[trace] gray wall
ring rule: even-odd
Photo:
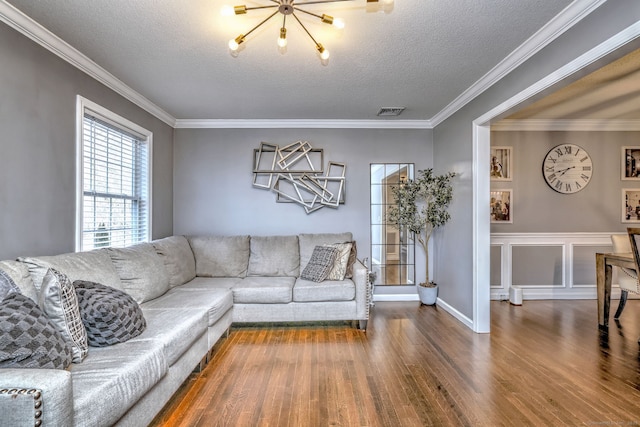
[[[513,224],[491,224],[491,231],[507,233],[518,232],[625,232],[627,224],[621,223],[621,197],[623,188],[640,188],[640,181],[621,180],[621,146],[640,145],[640,132],[573,132],[556,131],[552,132],[512,131],[504,132],[500,131],[491,133],[491,145],[513,147],[514,176],[511,182],[491,182],[491,189],[513,188]],[[541,170],[543,158],[550,149],[562,143],[569,143],[579,145],[589,153],[593,161],[593,176],[587,187],[575,194],[565,195],[553,191],[544,181]]]
[[[472,164],[472,122],[498,105],[622,30],[640,19],[640,3],[636,0],[616,0],[607,2],[594,12],[504,78],[480,96],[439,125],[434,130],[434,163],[439,170],[457,169]],[[452,209],[454,213],[452,220],[441,232],[438,243],[435,269],[440,287],[440,297],[470,319],[473,315],[473,264],[471,239],[473,235],[472,212],[472,182],[470,177],[461,176],[457,183]],[[483,283],[487,288],[490,283]]]
[[[4,24],[0,23],[0,139],[0,259],[9,259],[24,255],[47,255],[73,251],[75,239],[75,203],[76,197],[75,174],[75,129],[76,95],[81,95],[153,132],[154,138],[153,155],[153,238],[161,237],[172,234],[172,151],[173,129],[51,53]]]
[[[331,232],[352,231],[358,244],[358,255],[361,259],[370,254],[369,205],[370,201],[369,182],[369,163],[393,162],[397,163],[414,162],[418,169],[432,167],[432,136],[429,130],[308,129],[177,129],[175,134],[174,157],[174,233],[179,234],[218,234],[222,235],[243,234],[263,235],[278,234],[295,234],[305,232]],[[329,160],[346,163],[346,203],[337,209],[325,208],[307,215],[301,207],[291,203],[276,203],[273,192],[252,187],[252,152],[263,141],[283,146],[299,140],[309,141],[313,147],[324,149],[325,163]]]

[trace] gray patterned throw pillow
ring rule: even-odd
[[[321,282],[327,278],[333,267],[338,252],[337,248],[329,246],[316,246],[308,263],[304,269],[300,277],[303,279],[317,282]]]
[[[347,272],[348,263],[350,255],[352,251],[352,242],[347,242],[345,243],[337,243],[330,245],[324,245],[336,248],[338,252],[336,257],[332,268],[326,279],[329,280],[336,280],[340,281],[345,279]]]
[[[7,296],[12,293],[21,293],[20,290],[13,280],[4,270],[0,269],[0,303]]]
[[[146,321],[139,306],[131,296],[119,290],[97,283],[85,281],[74,281],[74,286],[78,297],[81,317],[87,332],[89,346],[102,347],[124,342],[141,334],[146,329]]]
[[[71,349],[55,326],[33,300],[19,293],[14,292],[8,295],[0,304],[0,368],[32,368],[65,369],[71,364],[72,358]]]
[[[41,308],[58,329],[67,342],[71,345],[73,356],[73,363],[81,363],[88,354],[87,334],[80,315],[77,297],[74,288],[69,279],[66,275],[52,268],[49,268],[43,279],[38,302]]]

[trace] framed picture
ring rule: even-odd
[[[512,189],[506,189],[502,190],[491,190],[490,207],[490,215],[492,223],[513,223],[513,206]]]
[[[621,217],[623,223],[640,223],[640,188],[627,188],[622,190],[622,201],[621,205],[622,219]]]
[[[621,156],[621,180],[633,180],[640,181],[640,146],[623,146]]]
[[[492,146],[490,150],[490,176],[492,181],[512,181],[512,147],[500,146]]]

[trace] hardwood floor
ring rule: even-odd
[[[523,306],[515,307],[506,302],[492,302],[492,334],[475,334],[444,311],[412,302],[378,302],[373,309],[368,331],[364,333],[347,325],[303,326],[233,327],[229,337],[217,345],[214,357],[201,373],[193,374],[154,422],[155,426],[527,426],[640,426],[640,300],[629,300],[619,327],[611,320],[609,335],[598,333],[596,301],[586,301],[525,301]]]

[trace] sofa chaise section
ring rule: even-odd
[[[356,259],[345,278],[314,282],[300,278],[317,245],[342,245],[353,240],[351,233],[283,235],[282,236],[173,236],[121,249],[113,248],[43,257],[24,257],[17,261],[0,261],[0,269],[7,273],[25,296],[37,302],[43,278],[50,268],[58,270],[72,280],[94,281],[126,293],[138,303],[146,322],[146,330],[127,341],[106,347],[91,347],[84,362],[73,364],[66,370],[21,368],[0,369],[0,412],[11,416],[0,417],[0,427],[29,424],[31,419],[38,419],[46,425],[65,426],[147,426],[161,410],[192,371],[208,359],[215,344],[236,323],[320,321],[360,321],[360,327],[365,327],[369,314],[369,287],[367,268]]]

